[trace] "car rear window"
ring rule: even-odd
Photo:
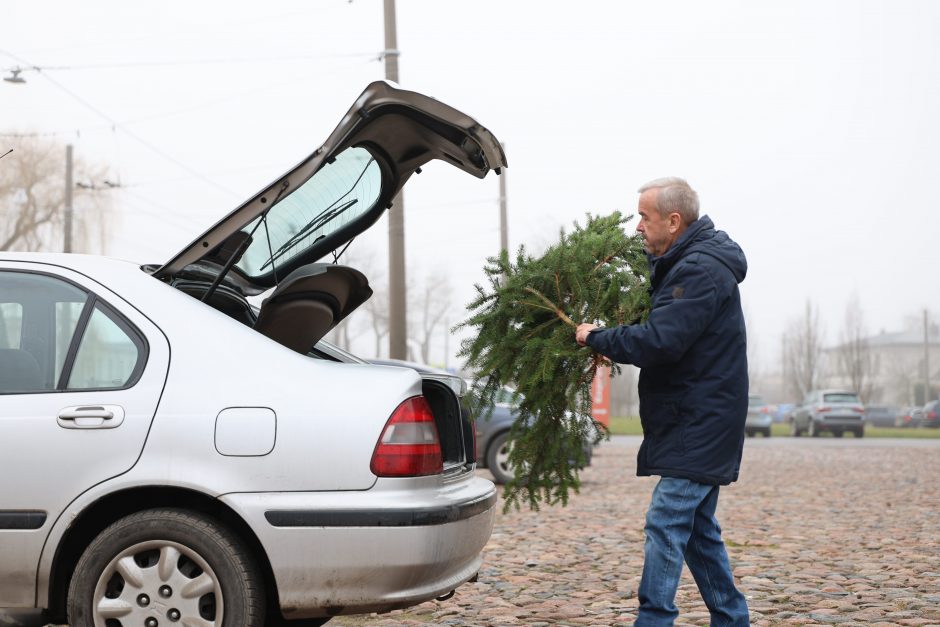
[[[823,402],[843,402],[848,403],[853,402],[857,403],[859,400],[857,394],[851,393],[828,393],[823,395]]]
[[[266,217],[266,230],[255,234],[245,253],[235,265],[251,278],[270,271],[270,265],[287,263],[293,257],[302,253],[317,240],[324,238],[355,221],[372,209],[381,194],[382,176],[378,163],[366,148],[354,147],[343,151],[290,194],[271,208]],[[254,232],[260,217],[241,229],[247,234]]]

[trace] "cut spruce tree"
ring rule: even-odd
[[[517,417],[512,427],[509,461],[516,476],[505,486],[506,509],[525,502],[535,510],[541,504],[567,503],[570,492],[579,490],[578,468],[584,465],[583,442],[597,443],[608,433],[592,419],[590,390],[597,368],[608,361],[575,341],[575,327],[583,321],[611,326],[641,322],[648,313],[648,266],[640,238],[624,232],[629,219],[615,213],[599,217],[588,214],[584,227],[576,224],[571,232],[562,231],[558,241],[538,257],[529,255],[522,246],[512,261],[507,251],[489,260],[485,269],[488,285],[476,285],[477,297],[467,306],[471,316],[457,327],[471,330],[473,335],[462,342],[460,354],[476,377],[472,390],[477,420],[485,420],[498,392],[507,386],[518,392]]]

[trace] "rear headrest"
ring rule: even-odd
[[[44,389],[40,367],[34,356],[25,350],[0,348],[0,393],[36,391]]]
[[[295,351],[304,354],[308,353],[325,334],[373,294],[365,276],[357,270],[344,266],[316,262],[297,269],[288,275],[262,304],[254,328],[261,333]]]

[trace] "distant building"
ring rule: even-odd
[[[866,396],[868,404],[882,404],[903,406],[924,404],[928,400],[936,399],[940,393],[940,328],[935,324],[929,326],[927,341],[930,392],[925,401],[924,390],[924,371],[925,341],[923,328],[913,328],[899,332],[883,333],[865,339],[870,357],[870,385],[866,386],[867,390],[855,390]],[[841,345],[824,349],[827,377],[827,385],[835,387],[851,387],[851,379],[846,372],[843,361],[840,356],[845,349]]]

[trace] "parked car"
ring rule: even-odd
[[[896,427],[909,428],[920,426],[921,420],[923,416],[923,412],[922,408],[914,406],[903,408],[899,413],[896,419],[895,425]]]
[[[798,405],[791,403],[782,403],[777,405],[774,413],[773,420],[776,423],[782,423],[786,424],[791,422],[793,412],[797,409]]]
[[[940,401],[936,400],[929,402],[923,406],[920,426],[932,428],[940,427],[940,405],[939,407]]]
[[[494,478],[494,482],[501,485],[515,478],[515,470],[509,462],[509,456],[512,448],[511,429],[517,417],[516,408],[522,399],[521,394],[504,386],[498,393],[494,405],[488,415],[477,416],[474,422],[477,447],[477,462],[480,467],[488,469]],[[582,468],[591,464],[594,445],[592,441],[585,440],[582,447],[583,463],[579,464]],[[577,456],[571,455],[571,464],[578,464]]]
[[[480,178],[506,165],[499,141],[477,122],[439,101],[380,82],[368,86],[327,140],[304,161],[230,213],[161,267],[81,255],[0,252],[0,474],[0,608],[45,608],[50,621],[78,626],[185,625],[244,627],[322,624],[335,615],[392,610],[446,595],[475,576],[493,525],[497,496],[493,483],[475,475],[473,431],[459,408],[461,387],[406,369],[370,365],[318,340],[372,295],[366,276],[336,262],[347,243],[377,221],[410,176],[431,159],[440,159]],[[266,294],[258,310],[247,298]]]
[[[765,403],[760,395],[756,394],[749,394],[748,405],[748,411],[745,426],[746,435],[751,437],[760,432],[765,437],[771,437],[771,425],[773,421],[773,408]]]
[[[849,431],[857,437],[864,437],[864,407],[856,393],[848,390],[832,389],[810,391],[800,406],[791,415],[791,434],[797,438],[805,432],[812,437],[817,437],[823,432],[829,432],[836,437],[842,437],[844,432]]]
[[[877,427],[895,427],[900,412],[900,408],[894,406],[876,405],[865,406],[864,418],[866,425]]]

